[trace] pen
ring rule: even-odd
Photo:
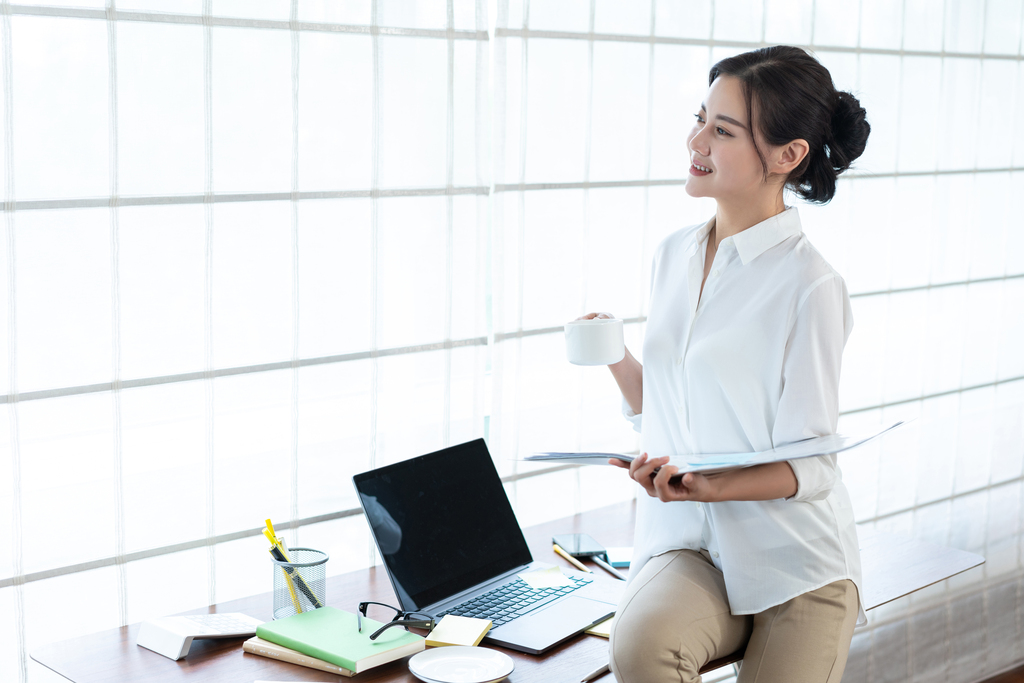
[[[308,599],[315,609],[323,607],[322,603],[318,599],[310,588],[301,574],[293,567],[282,567],[287,577],[294,579],[296,585],[299,589]],[[271,542],[273,546],[270,551],[274,558],[280,562],[290,563],[291,561],[284,546],[282,541],[273,534],[273,528],[270,520],[266,519],[267,528],[263,533]]]
[[[592,573],[590,569],[573,557],[557,544],[553,544],[553,550],[583,572]]]
[[[295,580],[295,584],[315,608],[319,608],[323,606],[309,587],[303,578],[294,567],[287,567],[283,566],[281,568]],[[271,553],[278,562],[286,563],[289,561],[279,548],[276,545],[270,549]]]
[[[590,558],[596,563],[618,579],[625,581],[628,579],[619,572],[611,565],[598,555],[595,555]]]
[[[296,613],[302,613],[301,604],[295,592],[294,584],[288,571],[283,567],[281,567],[284,577],[286,585]],[[279,551],[277,544],[277,540],[268,529],[264,529],[263,533],[272,544],[269,550],[273,558],[278,560],[278,555],[283,555],[283,553],[274,554],[276,550]],[[267,521],[268,527],[271,528],[269,519]]]
[[[581,683],[588,683],[593,680],[597,678],[610,671],[609,665],[606,664],[588,674],[581,680]]]

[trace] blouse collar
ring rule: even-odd
[[[782,212],[722,241],[723,246],[732,240],[743,264],[747,264],[769,249],[779,244],[788,238],[802,233],[802,228],[796,207],[789,207]],[[701,245],[715,225],[715,217],[713,217],[699,229],[695,236],[695,245]]]

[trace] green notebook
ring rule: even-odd
[[[398,626],[390,628],[372,642],[368,636],[384,624],[364,617],[362,633],[357,631],[357,620],[355,614],[330,607],[322,607],[285,618],[265,623],[257,628],[256,635],[263,639],[350,670],[357,673],[425,649],[425,639]]]

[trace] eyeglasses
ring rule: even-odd
[[[362,633],[362,618],[366,616],[368,606],[372,604],[382,606],[394,611],[395,615],[390,622],[384,625],[368,637],[370,640],[374,640],[389,628],[396,626],[403,626],[406,630],[410,627],[433,630],[436,621],[428,614],[417,612],[406,612],[387,604],[373,601],[366,601],[358,603],[357,618],[357,630]]]

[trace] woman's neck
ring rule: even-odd
[[[753,198],[748,197],[744,200],[738,201],[717,200],[716,220],[714,229],[715,237],[715,249],[726,238],[739,233],[785,210],[782,193]]]

